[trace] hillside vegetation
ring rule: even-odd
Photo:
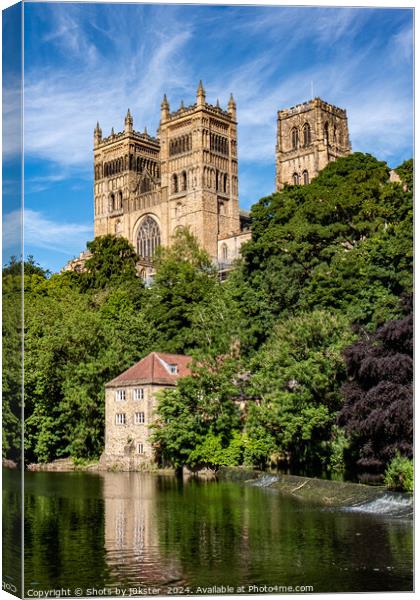
[[[191,354],[194,359],[193,375],[161,395],[153,437],[157,455],[162,464],[194,467],[244,464],[262,467],[274,464],[310,474],[329,469],[331,473],[353,473],[363,470],[381,477],[394,457],[412,458],[412,234],[412,160],[398,167],[401,183],[390,183],[388,166],[369,155],[357,153],[332,163],[308,186],[292,186],[260,200],[251,208],[252,238],[243,248],[243,256],[225,283],[220,282],[210,259],[187,230],[179,230],[171,249],[162,249],[156,259],[156,277],[149,289],[136,277],[134,249],[124,239],[105,236],[87,244],[92,253],[85,273],[63,273],[50,276],[30,261],[25,268],[25,441],[27,461],[46,461],[69,455],[78,459],[98,457],[103,449],[104,423],[104,384],[152,350]],[[20,410],[15,382],[18,371],[19,330],[16,315],[20,276],[14,262],[4,268],[4,349],[12,358],[4,370],[5,415],[8,428],[3,445],[5,457],[18,458]]]

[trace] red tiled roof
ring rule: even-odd
[[[192,360],[190,356],[153,352],[141,360],[128,369],[106,384],[106,387],[113,387],[121,385],[140,384],[152,384],[175,385],[179,378],[187,376],[191,374],[189,364]],[[172,374],[169,369],[169,365],[177,365],[177,374]]]

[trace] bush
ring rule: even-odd
[[[386,469],[384,481],[388,489],[398,491],[413,492],[414,486],[414,470],[413,461],[397,453]]]

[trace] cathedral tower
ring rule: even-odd
[[[169,218],[169,235],[172,236],[178,226],[187,226],[214,260],[218,259],[218,239],[237,233],[240,229],[238,197],[237,139],[236,108],[233,98],[230,99],[227,111],[221,108],[218,101],[215,106],[207,103],[205,90],[200,80],[195,103],[188,106],[181,105],[175,112],[170,112],[166,95],[162,103],[159,136],[160,144],[162,201],[167,203]]]
[[[352,153],[351,152],[346,111],[325,102],[318,97],[312,100],[278,112],[277,127],[276,162],[276,190],[280,190],[286,185],[308,184],[329,162]]]

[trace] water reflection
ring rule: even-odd
[[[123,587],[154,586],[166,594],[168,585],[187,585],[193,588],[226,585],[237,587],[244,586],[245,593],[251,585],[312,585],[315,592],[412,590],[412,527],[409,521],[368,514],[323,509],[281,496],[277,491],[236,484],[188,481],[184,485],[173,478],[137,473],[67,473],[27,473],[26,504],[26,581],[41,589],[64,587]]]

